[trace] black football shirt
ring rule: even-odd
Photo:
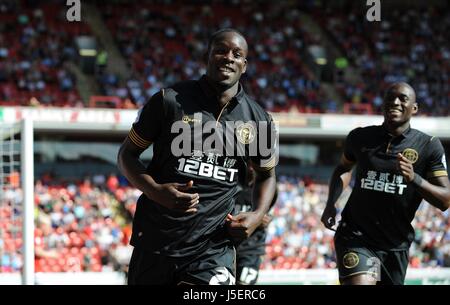
[[[344,152],[345,158],[356,163],[356,178],[354,187],[342,214],[342,219],[338,231],[357,236],[371,246],[384,250],[407,250],[414,238],[414,230],[411,223],[423,198],[417,191],[417,186],[407,182],[397,169],[397,153],[401,153],[413,163],[414,171],[425,179],[440,176],[447,176],[444,150],[440,140],[415,129],[409,128],[402,134],[396,137],[390,135],[384,125],[353,129],[347,137]]]
[[[185,183],[192,179],[194,183],[189,193],[199,193],[198,211],[193,214],[184,214],[166,208],[143,195],[139,198],[133,224],[132,245],[140,244],[153,253],[174,257],[183,257],[195,255],[208,248],[217,247],[230,241],[225,229],[225,216],[233,211],[234,199],[244,181],[247,164],[251,162],[259,170],[269,170],[275,166],[276,129],[270,116],[257,103],[247,96],[240,84],[238,92],[222,109],[214,92],[203,75],[201,79],[181,82],[162,90],[151,98],[141,110],[129,133],[129,138],[139,147],[146,148],[153,142],[153,157],[146,170],[159,183]],[[255,150],[256,142],[265,138],[267,149]],[[212,137],[213,133],[220,136]],[[203,132],[197,132],[203,128]]]

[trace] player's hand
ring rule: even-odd
[[[187,213],[195,213],[197,210],[197,205],[199,202],[199,193],[188,193],[189,189],[191,189],[193,185],[193,181],[192,180],[184,184],[178,183],[174,183],[158,184],[153,191],[151,195],[151,199],[163,206],[172,210]]]
[[[257,212],[242,212],[235,216],[228,214],[226,220],[227,227],[230,234],[234,239],[241,240],[248,238],[262,222],[262,219]]]
[[[413,166],[412,162],[405,157],[400,153],[398,153],[397,156],[397,166],[400,173],[406,180],[407,182],[411,182],[414,178],[414,174],[415,175]]]
[[[336,207],[333,205],[327,205],[322,215],[321,220],[325,227],[331,230],[335,231],[336,230],[332,227],[336,224],[336,220],[335,220],[337,212]]]
[[[265,214],[263,218],[260,226],[263,228],[267,228],[270,222],[272,221],[273,217],[272,217],[267,214]]]

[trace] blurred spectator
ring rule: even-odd
[[[67,62],[76,60],[76,52],[73,42],[76,35],[90,33],[85,23],[69,23],[60,16],[65,16],[65,6],[57,6],[54,0],[49,1],[36,1],[34,6],[30,7],[28,2],[14,1],[1,1],[0,10],[0,100],[23,106],[80,106],[80,98],[76,89],[76,79],[67,66]]]
[[[36,258],[36,270],[44,272],[69,272],[110,270],[126,272],[132,248],[128,245],[131,234],[131,221],[140,192],[134,188],[120,184],[117,176],[111,173],[103,185],[90,184],[91,178],[87,177],[81,183],[57,184],[57,180],[52,180],[52,186],[39,180],[35,184],[36,222],[35,236]],[[279,195],[278,200],[273,210],[273,220],[268,227],[266,255],[260,268],[271,269],[336,268],[333,242],[333,232],[325,229],[319,221],[327,196],[328,186],[314,183],[311,179],[281,176],[278,183]],[[416,238],[410,250],[410,268],[450,267],[450,228],[449,211],[442,213],[431,207],[427,203],[423,203],[417,212],[414,224],[416,231]],[[21,221],[18,215],[20,206],[21,196],[18,191],[11,191],[0,207],[0,216],[2,220],[0,228],[0,272],[12,272],[20,270],[23,263],[19,250],[21,245]],[[351,190],[345,190],[342,201],[337,205],[342,207]]]
[[[403,7],[384,11],[381,22],[370,22],[361,17],[361,6],[357,3],[350,1],[344,1],[345,5],[340,8],[317,3],[317,7],[309,11],[316,16],[318,21],[331,35],[337,44],[362,75],[363,81],[355,86],[339,81],[337,85],[346,102],[356,104],[360,103],[372,105],[378,114],[381,110],[379,92],[384,90],[389,83],[404,81],[410,83],[416,90],[421,115],[445,116],[449,114],[450,91],[449,86],[450,64],[450,48],[448,34],[450,27],[450,16],[448,11],[435,6],[431,6],[424,8]]]
[[[318,43],[303,30],[299,16],[300,12],[294,4],[289,2],[279,2],[272,4],[268,2],[237,1],[232,3],[224,1],[218,1],[213,4],[191,4],[180,1],[156,3],[149,1],[130,1],[126,6],[107,3],[98,4],[106,23],[133,72],[133,76],[127,80],[127,97],[138,107],[142,106],[150,96],[156,93],[164,86],[170,85],[178,81],[200,77],[205,71],[204,55],[206,51],[205,38],[218,28],[233,27],[248,34],[251,44],[256,46],[249,50],[249,66],[247,71],[248,79],[253,81],[243,82],[250,94],[269,111],[281,111],[323,112],[328,110],[327,106],[335,108],[334,103],[320,103],[323,94],[319,82],[303,63],[301,56],[307,43]],[[109,95],[122,90],[119,82],[112,83],[102,79],[103,94]]]
[[[446,34],[450,31],[450,19],[448,11],[431,6],[425,9],[411,8],[392,9],[385,12],[381,22],[369,22],[361,17],[361,6],[353,1],[344,1],[342,6],[329,5],[322,1],[294,2],[247,1],[243,0],[186,3],[180,0],[167,1],[131,0],[125,3],[104,1],[95,3],[131,72],[131,76],[126,79],[108,70],[109,53],[101,44],[96,59],[96,79],[102,95],[118,97],[124,102],[114,105],[127,109],[139,108],[154,94],[162,88],[181,80],[197,78],[205,72],[204,55],[206,51],[205,38],[218,28],[233,27],[248,34],[250,44],[255,46],[249,50],[249,64],[243,83],[250,95],[269,112],[340,113],[342,106],[335,100],[330,100],[322,89],[320,80],[306,63],[305,55],[309,46],[322,45],[321,38],[305,30],[301,14],[307,12],[323,27],[344,54],[333,62],[335,69],[334,85],[351,111],[381,112],[381,94],[388,83],[399,81],[410,82],[416,91],[422,115],[447,116],[449,111],[450,48]],[[34,1],[31,8],[28,2],[3,1],[0,5],[0,102],[26,106],[58,106],[84,107],[77,90],[77,80],[67,63],[76,61],[77,51],[73,44],[74,36],[91,34],[89,26],[84,22],[68,23],[64,21],[64,6],[57,9],[58,0]],[[363,77],[361,82],[351,83],[344,77],[349,64]]]

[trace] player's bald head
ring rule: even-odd
[[[217,31],[212,34],[209,40],[207,49],[208,54],[213,44],[225,35],[231,33],[237,36],[238,36],[241,41],[242,46],[244,49],[246,55],[248,51],[248,45],[246,40],[242,33],[235,29],[231,28],[225,28]]]
[[[386,96],[388,96],[394,92],[395,91],[400,91],[404,94],[407,95],[410,100],[414,103],[416,102],[416,95],[415,91],[412,86],[405,82],[397,82],[392,84],[391,84],[386,91]]]

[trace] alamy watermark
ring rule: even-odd
[[[370,22],[377,21],[381,21],[381,5],[380,0],[367,0],[366,4],[367,6],[371,6],[368,10],[366,14],[366,19]]]
[[[65,4],[69,7],[66,13],[66,19],[70,22],[81,21],[81,0],[67,0]],[[371,6],[367,11],[366,15],[366,19],[370,22],[377,21],[381,21],[381,4],[380,0],[366,0],[366,6]]]
[[[66,13],[66,19],[70,22],[79,21],[77,22],[81,21],[81,1],[79,0],[67,0],[66,3],[67,7],[68,5],[69,7]]]
[[[212,153],[219,157],[249,157],[259,162],[258,166],[263,167],[273,167],[278,163],[279,147],[278,127],[275,122],[261,121],[228,121],[220,124],[215,121],[207,121],[203,122],[201,113],[196,113],[192,117],[185,115],[182,119],[173,123],[170,131],[173,137],[171,143],[171,153],[177,157],[192,157],[193,152],[200,152],[207,155]]]

